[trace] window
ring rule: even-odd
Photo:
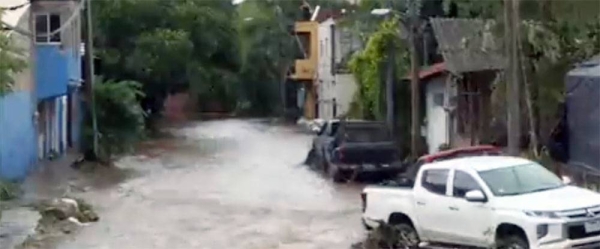
[[[422,182],[422,186],[426,189],[433,193],[444,195],[446,194],[448,174],[450,170],[444,169],[434,169],[430,170],[423,171]]]
[[[311,48],[310,39],[311,34],[308,32],[298,32],[296,35],[297,40],[296,43],[298,49],[297,51],[297,55],[296,59],[307,59],[311,57],[312,55],[310,54]]]
[[[329,44],[329,39],[327,38],[325,38],[325,43],[324,48],[325,52],[325,56],[326,56],[330,55],[328,54],[329,50],[328,48]]]
[[[325,48],[324,47],[323,41],[321,39],[320,44],[320,50],[319,48],[320,52],[319,50],[320,53],[320,57],[323,57],[323,52]]]
[[[484,171],[479,172],[479,175],[488,186],[495,196],[504,196],[517,195],[535,192],[539,192],[559,188],[565,186],[560,179],[553,173],[549,171],[544,167],[536,163],[532,163],[528,164],[501,168]]]
[[[57,43],[61,42],[61,37],[59,32],[51,36],[39,36],[42,35],[46,35],[53,32],[58,29],[61,25],[60,14],[52,13],[46,14],[36,14],[35,19],[36,43]]]
[[[331,47],[331,61],[330,70],[332,75],[335,75],[336,57],[336,34],[335,25],[331,23],[330,27]]]
[[[334,136],[337,132],[340,123],[338,122],[334,122],[332,123],[331,124],[331,129],[329,135],[330,136]]]
[[[453,196],[456,197],[464,198],[467,192],[474,190],[481,190],[480,186],[479,185],[473,177],[472,177],[468,174],[462,171],[456,171],[454,176],[453,189]]]
[[[444,94],[442,93],[435,93],[433,96],[433,102],[435,106],[444,106]]]

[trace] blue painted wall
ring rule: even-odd
[[[67,92],[69,82],[72,77],[76,77],[81,75],[81,69],[76,69],[75,64],[79,62],[79,58],[75,56],[72,50],[60,50],[58,45],[46,44],[36,46],[36,65],[35,69],[36,91],[37,99],[40,100],[46,99],[66,94]]]
[[[36,132],[33,118],[34,106],[34,99],[30,92],[20,91],[22,92],[11,93],[0,98],[0,177],[5,179],[18,180],[23,179],[27,174],[35,165],[37,161],[37,143]]]

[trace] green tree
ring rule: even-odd
[[[565,75],[575,63],[583,61],[600,52],[600,6],[596,0],[560,1],[530,0],[532,1],[521,1],[520,12],[522,19],[520,27],[520,43],[522,58],[523,81],[530,92],[529,97],[531,102],[530,117],[534,121],[532,131],[540,137],[541,142],[547,141],[551,130],[557,122],[557,115],[559,104],[564,101],[564,79]],[[503,0],[485,1],[462,0],[460,1],[448,1],[457,5],[459,16],[483,18],[496,20],[498,38],[503,36]],[[500,109],[503,109],[504,92],[502,88],[495,92],[500,95]]]
[[[99,149],[98,156],[101,161],[109,162],[112,156],[131,151],[136,143],[144,136],[144,113],[138,101],[143,95],[140,83],[132,81],[124,81],[120,82],[108,80],[104,81],[100,78],[94,86],[94,93],[96,101],[96,110],[98,123],[99,143]],[[93,133],[91,122],[86,122],[84,129],[84,141],[91,141]]]
[[[14,85],[14,75],[20,72],[27,66],[26,62],[22,56],[22,50],[15,46],[12,40],[7,31],[0,29],[0,97],[5,94],[9,92],[13,89]],[[0,18],[2,17],[2,13],[0,10]]]
[[[118,80],[135,80],[143,83],[143,89],[146,94],[144,105],[156,113],[162,108],[162,103],[169,91],[191,90],[194,97],[209,95],[222,103],[237,98],[231,89],[235,87],[235,76],[239,68],[239,59],[237,33],[233,20],[236,15],[235,8],[230,1],[208,0],[181,0],[173,1],[151,0],[108,0],[95,2],[94,15],[96,26],[95,40],[99,50],[98,55],[102,62],[102,74],[108,78]],[[225,75],[230,83],[218,84],[219,78]],[[215,97],[210,94],[221,94],[226,96]],[[199,92],[207,89],[211,91]]]
[[[349,63],[349,67],[351,71],[355,76],[358,84],[358,89],[353,106],[352,115],[359,118],[376,119],[383,119],[380,104],[381,88],[383,77],[386,67],[386,63],[389,58],[389,49],[392,45],[396,53],[395,78],[395,82],[399,82],[408,72],[409,58],[407,45],[399,38],[398,19],[392,19],[381,23],[379,28],[376,32],[372,33],[364,49],[354,54]]]

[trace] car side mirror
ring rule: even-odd
[[[320,135],[321,131],[321,128],[317,126],[313,126],[311,129],[312,132],[317,135]]]
[[[472,191],[468,191],[465,195],[466,200],[470,202],[486,202],[487,200],[486,196],[484,194],[481,190],[470,190]]]
[[[572,184],[572,181],[570,177],[566,176],[562,176],[561,178],[563,183],[566,185],[568,185]]]

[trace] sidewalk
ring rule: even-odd
[[[38,212],[34,210],[32,206],[40,201],[57,197],[61,197],[70,193],[76,185],[75,182],[78,172],[70,167],[73,162],[79,157],[79,154],[71,153],[67,154],[53,161],[41,162],[38,168],[32,172],[30,174],[21,185],[22,195],[17,199],[7,202],[0,219],[0,248],[5,249],[11,249],[23,243],[28,236],[36,233],[35,229],[41,217]]]

